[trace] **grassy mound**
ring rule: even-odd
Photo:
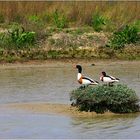
[[[94,87],[79,88],[75,90],[73,90],[70,94],[70,100],[72,101],[72,105],[74,105],[78,107],[80,111],[94,111],[97,113],[103,113],[107,111],[110,111],[116,113],[125,113],[138,112],[139,110],[139,103],[138,105],[139,99],[137,95],[136,95],[135,91],[129,88],[125,85],[118,84],[118,85],[111,86],[101,85]]]

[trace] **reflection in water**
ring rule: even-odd
[[[59,138],[78,138],[82,139],[91,138],[130,138],[140,138],[140,114],[118,115],[113,115],[115,116],[107,115],[102,115],[94,116],[91,118],[67,117],[55,115],[41,114],[34,114],[26,113],[20,114],[17,110],[17,114],[3,114],[1,111],[0,120],[0,138]],[[73,68],[71,64],[67,64],[59,67],[51,67],[47,66],[41,67],[32,67],[4,68],[0,68],[0,104],[3,104],[19,102],[19,103],[26,102],[42,102],[59,103],[66,104],[70,103],[69,98],[69,92],[79,86],[76,80],[77,70]],[[113,63],[105,62],[103,63],[98,63],[94,66],[90,66],[90,64],[83,64],[83,73],[92,78],[99,81],[100,73],[102,71],[106,71],[111,74],[121,79],[121,83],[124,83],[135,90],[140,97],[140,85],[139,87],[140,79],[140,66],[139,62],[126,62],[122,63],[116,62]]]

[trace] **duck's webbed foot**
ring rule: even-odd
[[[113,83],[108,83],[108,85],[112,87],[113,85]]]
[[[84,89],[88,86],[87,85],[83,85],[78,88],[80,89]]]

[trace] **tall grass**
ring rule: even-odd
[[[46,15],[47,14],[52,13],[57,9],[59,9],[59,11],[64,13],[71,23],[73,25],[74,22],[74,26],[77,25],[89,24],[91,21],[92,16],[94,13],[99,11],[102,15],[112,20],[117,26],[121,26],[125,24],[133,21],[137,19],[140,19],[140,2],[138,1],[131,1],[127,2],[127,1],[122,2],[112,1],[97,1],[99,2],[91,1],[82,1],[84,2],[78,1],[61,1],[63,2],[55,1],[28,1],[1,1],[0,4],[0,14],[4,16],[6,22],[7,21],[8,22],[17,20],[20,22],[25,22],[26,16],[33,15],[38,15],[42,17]]]

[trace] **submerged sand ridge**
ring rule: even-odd
[[[77,109],[76,107],[72,107],[71,105],[62,104],[58,104],[42,103],[12,103],[10,104],[0,105],[0,110],[6,110],[4,111],[8,110],[16,112],[20,111],[21,113],[22,111],[27,113],[29,112],[34,114],[35,113],[50,113],[64,115],[76,117],[90,117],[98,115],[99,115],[101,114],[97,114],[94,112],[88,112],[82,111],[82,112]],[[114,115],[116,114],[109,112],[107,112],[103,114],[101,115]]]

